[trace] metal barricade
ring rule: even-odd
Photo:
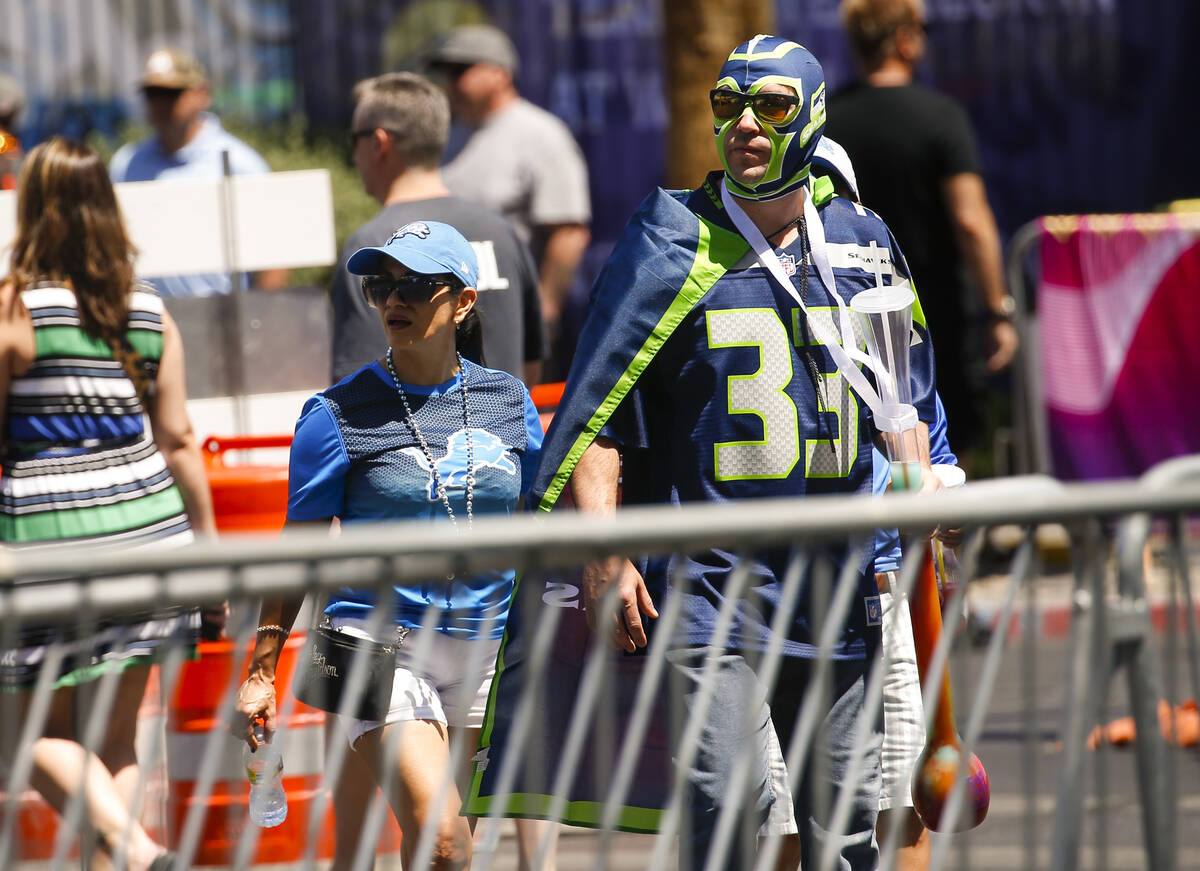
[[[0,552],[0,649],[10,649],[23,623],[63,621],[85,634],[103,615],[231,600],[234,649],[244,651],[254,635],[254,605],[263,597],[321,595],[342,586],[375,588],[516,566],[523,575],[513,605],[527,616],[520,652],[510,637],[498,656],[502,667],[519,653],[526,676],[508,702],[507,745],[476,756],[475,776],[490,768],[489,814],[573,818],[590,827],[561,829],[557,868],[666,868],[675,861],[687,819],[684,778],[668,770],[656,808],[635,801],[649,747],[686,762],[701,751],[701,716],[668,730],[657,718],[674,703],[671,627],[679,621],[679,596],[666,597],[645,655],[628,658],[581,634],[578,570],[583,563],[610,554],[694,555],[717,547],[739,556],[710,643],[720,648],[736,629],[737,589],[752,582],[750,555],[779,546],[788,550],[781,614],[801,592],[819,601],[816,637],[827,654],[855,600],[856,572],[838,569],[823,556],[827,546],[871,541],[879,528],[897,527],[909,538],[896,589],[913,589],[924,535],[937,524],[962,524],[972,531],[960,552],[962,582],[944,607],[955,619],[968,604],[975,629],[944,632],[936,645],[927,688],[950,667],[964,752],[978,753],[992,777],[991,811],[981,827],[932,838],[932,869],[1184,868],[1200,862],[1200,837],[1178,817],[1196,813],[1200,790],[1179,774],[1182,757],[1162,739],[1157,711],[1160,698],[1176,699],[1180,658],[1187,658],[1196,689],[1196,640],[1187,516],[1200,513],[1200,456],[1161,465],[1138,481],[1063,485],[1038,477],[983,482],[937,496],[846,497],[624,510],[610,519],[562,515],[477,520],[469,537],[442,526],[383,525],[344,528],[338,537],[301,532],[275,540],[229,540],[164,553]],[[34,768],[29,749],[49,705],[48,678],[29,697],[28,716],[19,721],[12,693],[0,696],[0,735],[19,746],[4,774],[7,798],[0,830],[0,866],[65,867],[86,811],[79,793],[68,799],[51,861],[24,865],[13,810]],[[167,759],[167,772],[186,763],[193,800],[171,840],[178,868],[194,867],[201,845],[205,808],[241,750],[223,723],[242,674],[240,661],[216,700],[210,729],[190,741],[187,759]],[[725,810],[716,822],[717,842],[758,853],[745,867],[770,868],[783,844],[777,834],[758,839],[736,807],[752,787],[749,755],[732,767]],[[1135,755],[1088,750],[1090,732],[1106,715],[1111,675],[1119,667],[1127,674],[1127,700],[1138,725]],[[794,735],[786,777],[794,785],[818,723],[833,660],[820,656],[794,722],[775,726]],[[298,702],[280,685],[280,729],[286,766],[336,779],[346,760],[346,742],[332,742],[316,760],[309,743],[286,744]],[[846,783],[869,775],[867,747],[881,702],[878,668],[868,680]],[[475,837],[473,868],[513,868],[517,863],[507,824],[482,824]],[[317,789],[298,835],[300,854],[286,867],[327,867],[319,848],[329,794]],[[95,750],[114,702],[112,686],[101,679],[81,734]],[[236,830],[227,865],[256,868],[263,831],[244,823]],[[772,687],[783,669],[782,633],[777,631],[752,663],[765,687]],[[1068,569],[1036,544],[1040,524],[1062,524],[1071,532]],[[189,650],[177,648],[158,669],[168,699],[176,692]],[[570,657],[578,679],[559,697],[543,678]],[[987,533],[1004,524],[1023,531],[1015,551],[999,554]],[[831,788],[825,797],[832,826],[847,818],[850,790]],[[383,814],[377,810],[363,822],[361,856],[373,852]],[[1052,607],[1071,609],[1068,638],[1046,632]],[[413,845],[415,867],[427,867],[435,839],[428,827]],[[968,807],[961,785],[951,794],[944,816],[950,826]],[[697,684],[702,711],[712,693],[710,657]],[[1165,591],[1174,604],[1163,635],[1154,626]],[[351,697],[365,685],[365,669],[353,665],[347,682]],[[895,837],[880,844],[883,868],[895,866]],[[1156,572],[1148,590],[1145,566],[1166,561],[1169,584]],[[1179,624],[1188,628],[1186,656],[1174,641]],[[546,731],[551,709],[561,715],[561,734]],[[1165,550],[1154,519],[1168,524]],[[549,785],[541,796],[528,789],[535,782]],[[373,867],[399,867],[386,856]]]

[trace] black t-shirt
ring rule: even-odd
[[[935,335],[947,316],[962,325],[966,294],[962,284],[961,260],[943,199],[942,183],[952,175],[980,172],[973,136],[966,113],[950,98],[922,86],[872,87],[859,81],[830,97],[825,134],[845,147],[855,169],[861,202],[881,216],[892,230],[904,252]]]
[[[546,352],[542,323],[536,266],[528,249],[507,219],[481,206],[452,196],[388,205],[350,237],[344,247],[330,289],[333,317],[331,365],[334,383],[386,352],[387,342],[378,311],[367,304],[361,292],[361,277],[349,274],[345,268],[350,255],[362,247],[382,245],[397,228],[416,220],[437,220],[453,226],[471,242],[479,262],[478,309],[482,326],[484,353],[487,367],[506,371],[523,380],[523,363],[541,360]]]

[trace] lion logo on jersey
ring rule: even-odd
[[[431,233],[429,226],[425,222],[417,221],[405,225],[396,230],[388,240],[384,247],[408,235],[413,235],[419,238],[424,239],[429,237]]]
[[[518,475],[518,467],[508,455],[508,448],[498,436],[487,430],[472,428],[470,432],[471,450],[468,451],[468,430],[460,430],[449,436],[446,455],[433,461],[439,478],[448,490],[455,489],[465,490],[469,454],[473,456],[475,473],[486,467],[496,468],[509,475]],[[429,463],[421,449],[417,447],[405,447],[400,452],[412,457],[421,469],[429,473],[428,497],[431,502],[440,500],[436,481]]]

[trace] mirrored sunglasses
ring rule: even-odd
[[[458,286],[457,280],[445,275],[430,275],[408,274],[397,278],[387,275],[367,276],[362,279],[362,291],[368,302],[377,308],[383,308],[393,293],[398,293],[402,302],[407,305],[429,303],[441,288],[449,286],[452,290]]]
[[[747,104],[751,105],[753,113],[760,121],[772,125],[787,123],[791,119],[800,103],[799,97],[793,94],[763,93],[748,94],[724,88],[710,90],[710,102],[714,117],[719,121],[724,122],[736,119],[743,113]]]

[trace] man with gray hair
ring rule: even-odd
[[[360,82],[354,89],[355,108],[350,133],[353,160],[367,193],[381,204],[382,210],[347,240],[334,276],[330,294],[333,308],[332,379],[336,382],[384,352],[386,340],[378,315],[368,306],[356,278],[345,269],[349,255],[360,248],[382,244],[397,227],[416,220],[436,220],[452,225],[471,242],[479,262],[478,309],[483,328],[483,365],[510,372],[530,384],[537,384],[544,347],[536,269],[529,251],[505,217],[452,195],[442,180],[439,162],[448,137],[450,111],[445,94],[422,76],[399,71]]]

